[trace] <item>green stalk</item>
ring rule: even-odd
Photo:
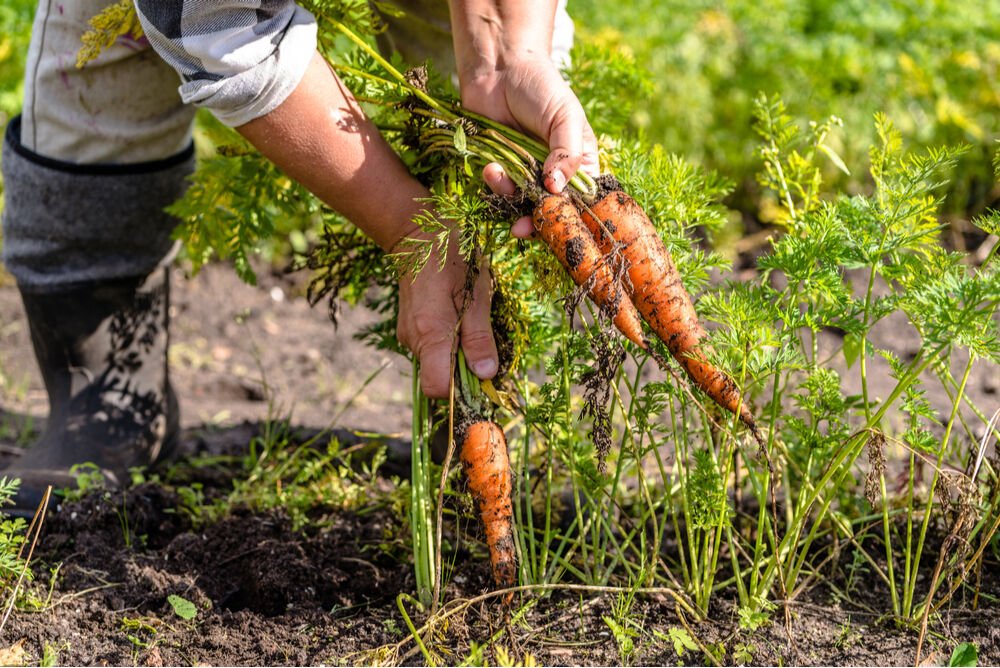
[[[537,540],[535,536],[531,492],[532,488],[529,469],[530,457],[530,430],[526,423],[524,430],[521,479],[523,480],[524,492],[517,498],[524,498],[526,521],[524,525],[524,531],[519,533],[522,540],[525,533],[529,536],[528,545],[528,553],[530,557],[530,566],[527,570],[525,582],[531,584],[536,584],[540,582],[539,577],[541,573],[537,559]],[[523,377],[521,393],[524,398],[526,405],[530,405],[530,386],[526,373]],[[519,509],[521,504],[516,502],[515,507]]]
[[[879,477],[882,506],[883,532],[887,563],[888,586],[890,590],[894,614],[899,617],[901,610],[895,580],[895,575],[894,562],[890,530],[890,523],[888,513],[888,498],[885,481],[884,472]]]
[[[774,561],[790,550],[793,545],[797,545],[809,515],[810,510],[820,494],[844,463],[848,461],[853,462],[860,453],[865,443],[865,436],[870,429],[881,420],[889,408],[898,398],[934,360],[947,344],[941,344],[927,355],[920,352],[908,366],[887,399],[862,429],[854,433],[836,452],[825,473],[812,490],[801,510],[797,513],[796,520],[786,533],[774,555],[770,560],[763,581],[765,587],[759,587],[755,593],[760,595],[766,587],[767,583],[773,581],[774,569],[778,566]],[[814,522],[820,522],[824,516],[821,512]]]
[[[916,457],[911,450],[908,474],[907,504],[906,511],[906,533],[904,569],[904,595],[913,588],[912,575],[916,569],[911,570],[913,540],[915,491],[915,471]]]
[[[687,589],[691,589],[693,582],[692,572],[688,565],[687,548],[685,544],[685,537],[680,528],[676,502],[671,501],[670,506],[671,519],[678,544],[678,556],[680,561],[682,577]],[[686,496],[680,478],[679,469],[684,468],[678,465],[679,459],[677,454],[681,451],[679,444],[679,436],[680,430],[677,423],[677,413],[674,403],[674,397],[670,396],[668,400],[671,424],[671,432],[675,454],[673,474],[670,476],[671,480],[675,480],[677,489],[681,497],[682,505]],[[665,490],[672,490],[675,485],[664,477]],[[660,474],[665,476],[665,472]]]
[[[867,358],[866,345],[868,332],[870,326],[868,322],[873,291],[875,274],[875,269],[874,264],[871,268],[866,294],[864,310],[863,333],[861,338],[860,361],[860,368],[863,399],[866,420],[870,421],[871,415],[871,406],[870,402],[867,378]]]
[[[564,446],[563,452],[570,475],[570,487],[577,523],[581,529],[576,542],[581,554],[584,569],[588,576],[583,580],[588,584],[594,583],[593,575],[590,562],[587,558],[588,550],[586,535],[583,531],[584,521],[577,491],[577,481],[578,475],[575,452],[571,429],[573,423],[572,404],[572,390],[569,370],[570,364],[568,353],[568,346],[564,344],[562,350],[561,388],[563,397],[562,406],[564,410],[565,432],[565,440],[559,440]]]
[[[345,35],[399,82],[408,91],[430,107],[447,116],[449,115],[448,111],[436,100],[424,92],[408,83],[403,75],[397,70],[373,48],[341,22],[325,14],[324,18]]]
[[[711,545],[712,549],[709,554],[710,565],[706,570],[706,581],[703,587],[705,595],[703,608],[707,614],[707,608],[713,587],[715,576],[718,571],[718,562],[721,550],[721,545],[723,530],[726,524],[726,519],[722,518],[719,522],[712,537]],[[730,439],[724,436],[719,460],[715,462],[718,467],[722,461],[726,461],[725,468],[722,472],[722,480],[728,481],[733,461],[732,452],[728,447],[722,448],[730,443]],[[728,495],[726,501],[726,507],[728,511]],[[738,415],[733,417],[738,421]]]
[[[423,642],[418,632],[405,609],[403,601],[408,600],[416,605],[417,609],[423,613],[425,607],[421,602],[414,599],[409,595],[405,593],[400,593],[396,600],[398,608],[415,642],[423,654],[428,666],[435,666],[436,664]]]
[[[966,366],[961,384],[954,402],[947,427],[939,448],[936,464],[924,510],[924,516],[922,521],[913,562],[913,573],[911,577],[911,588],[904,593],[904,601],[903,614],[906,618],[911,616],[913,601],[915,592],[916,576],[932,511],[936,485],[939,477],[939,473],[959,408],[971,370],[973,362],[976,358],[975,353],[970,353],[970,358]],[[923,606],[930,605],[929,597]],[[919,614],[919,610],[914,615],[914,620]]]
[[[420,387],[418,363],[414,360],[412,370],[413,377],[412,388],[413,406],[412,429],[411,476],[411,534],[413,543],[415,576],[418,596],[422,605],[429,607],[432,603],[434,580],[434,549],[429,490],[430,469],[429,450],[426,446],[425,436],[428,432],[426,421],[428,410],[427,399],[423,397]]]

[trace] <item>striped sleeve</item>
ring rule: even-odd
[[[153,49],[180,74],[181,82],[179,92],[184,102],[209,108],[218,119],[229,126],[237,126],[264,115],[280,105],[300,81],[316,49],[316,24],[313,15],[290,0],[134,0],[139,19]]]

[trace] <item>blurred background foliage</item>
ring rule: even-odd
[[[827,143],[842,157],[852,175],[841,174],[831,162],[823,180],[830,191],[867,191],[868,148],[875,141],[874,113],[880,110],[892,119],[910,148],[968,143],[973,149],[958,163],[943,211],[966,220],[998,199],[990,164],[1000,126],[1000,0],[953,2],[942,0],[911,0],[874,3],[863,0],[726,0],[635,0],[610,6],[596,0],[569,0],[579,40],[607,48],[630,59],[651,79],[648,99],[636,101],[626,125],[688,159],[720,172],[737,186],[726,204],[743,213],[744,222],[770,221],[775,207],[753,179],[760,166],[753,150],[758,143],[752,131],[752,101],[757,93],[779,94],[794,117],[819,118],[834,114],[843,120],[843,129],[832,134]]]
[[[0,6],[0,124],[6,126],[7,120],[21,108],[23,95],[23,73],[35,4],[35,0],[5,0]]]
[[[5,0],[0,7],[0,127],[6,127],[8,120],[20,110],[23,97],[23,73],[35,4],[35,0]],[[0,196],[3,192],[2,179],[0,177]],[[0,212],[4,201],[0,198]],[[0,266],[0,280],[2,280],[2,266]]]

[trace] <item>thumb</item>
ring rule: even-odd
[[[490,276],[488,264],[482,269],[475,285],[472,300],[463,317],[460,328],[461,344],[470,368],[476,376],[485,379],[492,378],[498,370],[498,355],[492,332],[490,317]]]

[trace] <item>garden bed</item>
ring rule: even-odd
[[[408,664],[423,663],[396,604],[397,594],[414,592],[412,569],[400,548],[401,517],[385,508],[371,512],[316,509],[312,529],[293,531],[291,518],[280,509],[260,513],[237,507],[229,516],[196,529],[179,509],[184,503],[172,486],[201,482],[207,495],[227,492],[231,482],[221,472],[181,466],[170,487],[146,482],[124,493],[93,493],[63,506],[50,517],[36,552],[37,580],[28,587],[41,610],[16,610],[2,636],[7,644],[23,639],[26,663],[38,662],[47,651],[62,665],[244,665],[365,664],[394,658]],[[514,605],[525,609],[491,648],[489,638],[506,627],[506,611],[496,599],[479,603],[454,616],[429,642],[429,649],[449,665],[477,659],[496,666],[507,652],[518,661],[528,652],[541,665],[617,665],[625,661],[641,665],[703,664],[704,651],[686,648],[677,656],[670,631],[683,629],[727,664],[791,664],[796,660],[779,612],[754,632],[743,629],[725,591],[717,597],[707,623],[680,617],[673,599],[663,594],[638,595],[627,614],[643,631],[632,639],[634,651],[626,657],[605,619],[621,615],[619,594],[555,590],[547,597],[528,595]],[[862,570],[847,584],[851,557],[845,552],[840,562],[830,566],[831,582],[817,584],[791,604],[791,627],[800,665],[910,665],[915,655],[917,633],[880,616],[888,592]],[[981,609],[972,612],[969,597],[957,601],[932,627],[923,652],[930,665],[946,665],[955,646],[966,641],[978,644],[980,666],[1000,662],[1000,567],[988,559],[982,575]],[[490,572],[481,547],[474,552],[459,549],[444,597],[449,601],[474,598],[488,591]],[[221,431],[210,447],[237,449],[253,426]],[[194,604],[194,618],[183,620],[168,599],[172,595]],[[184,446],[192,455],[209,447],[205,441],[189,437]],[[423,618],[408,604],[407,611],[419,623]],[[55,579],[47,569],[59,566]],[[470,535],[461,544],[473,547]]]
[[[349,334],[369,316],[353,310],[335,337],[321,309],[308,309],[289,280],[262,275],[263,288],[244,287],[226,267],[210,266],[192,280],[175,280],[174,378],[185,412],[184,454],[199,465],[183,464],[125,493],[96,491],[63,506],[48,519],[33,562],[37,579],[3,631],[4,647],[22,641],[26,663],[39,663],[47,651],[60,664],[110,665],[259,664],[264,665],[368,663],[380,658],[423,663],[397,605],[398,593],[414,593],[415,583],[404,542],[408,534],[404,517],[387,503],[396,489],[391,475],[406,477],[408,441],[397,436],[378,440],[388,449],[388,460],[370,483],[372,507],[352,503],[350,511],[324,507],[309,510],[305,529],[285,510],[237,505],[219,520],[193,515],[178,489],[199,489],[206,500],[225,497],[242,471],[236,462],[265,427],[270,404],[296,402],[289,447],[325,428],[332,413],[351,402],[338,423],[361,430],[406,431],[409,418],[408,393],[393,395],[406,363],[394,359],[352,403],[356,388],[388,359],[350,340]],[[780,609],[756,630],[742,629],[733,591],[714,596],[707,623],[679,617],[675,601],[664,593],[639,594],[624,615],[619,594],[555,589],[545,596],[532,592],[514,604],[526,608],[507,628],[504,608],[494,599],[478,603],[449,619],[427,648],[450,665],[466,661],[503,662],[503,650],[518,660],[528,653],[541,664],[702,664],[706,658],[702,648],[676,653],[670,632],[684,629],[723,663],[790,664],[795,660]],[[792,633],[801,665],[910,665],[915,655],[918,629],[897,626],[887,615],[887,588],[863,565],[853,564],[848,547],[822,571],[829,577],[796,597],[790,609]],[[942,617],[932,619],[922,655],[940,666],[961,642],[977,643],[981,666],[1000,662],[1000,565],[986,555],[978,610],[972,610],[972,596],[960,594]],[[41,424],[45,409],[41,383],[31,365],[25,326],[13,287],[0,288],[3,364],[8,377],[22,381],[2,399],[6,417],[5,447],[28,441]],[[453,602],[488,592],[489,565],[473,524],[445,524],[449,576],[443,599]],[[968,386],[981,403],[996,397],[996,370],[985,365]],[[633,619],[640,630],[627,657],[606,619]],[[167,598],[173,594],[195,605],[196,615],[182,619]],[[929,537],[924,578],[932,572],[942,534]],[[339,437],[350,448],[372,440],[340,430]],[[405,608],[416,625],[426,619],[408,602]],[[874,537],[867,551],[884,554]],[[235,320],[247,308],[251,317]]]

